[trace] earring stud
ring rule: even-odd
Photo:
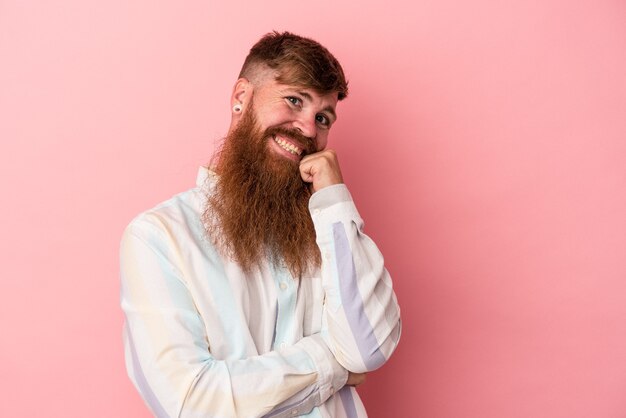
[[[240,104],[235,104],[233,107],[233,111],[236,113],[238,113],[242,111],[242,105]]]

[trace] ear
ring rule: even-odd
[[[252,95],[253,90],[253,86],[248,79],[244,78],[239,78],[235,84],[233,90],[230,102],[231,106],[231,113],[233,114],[233,118],[237,117],[244,113],[246,109]],[[242,109],[240,112],[235,112],[232,108],[236,105],[240,105]]]

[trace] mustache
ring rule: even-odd
[[[283,127],[271,127],[265,130],[265,136],[267,138],[272,137],[277,135],[291,139],[303,149],[302,157],[303,156],[317,152],[317,147],[315,139],[304,135],[297,129],[291,129]]]

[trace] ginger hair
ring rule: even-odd
[[[275,71],[275,80],[279,83],[309,88],[321,94],[338,93],[338,100],[342,100],[348,96],[348,84],[341,66],[335,57],[324,47],[314,40],[287,32],[280,33],[275,31],[264,35],[251,49],[238,76],[253,81],[258,73],[267,67]]]

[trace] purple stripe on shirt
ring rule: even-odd
[[[354,401],[351,390],[349,386],[344,386],[339,392],[339,393],[347,418],[356,418],[358,417]]]
[[[333,234],[335,246],[337,269],[339,277],[339,286],[342,304],[349,324],[366,368],[370,370],[378,368],[385,362],[385,358],[379,350],[379,345],[374,333],[373,328],[365,314],[362,297],[358,289],[356,272],[345,228],[341,222],[337,222],[333,224]]]

